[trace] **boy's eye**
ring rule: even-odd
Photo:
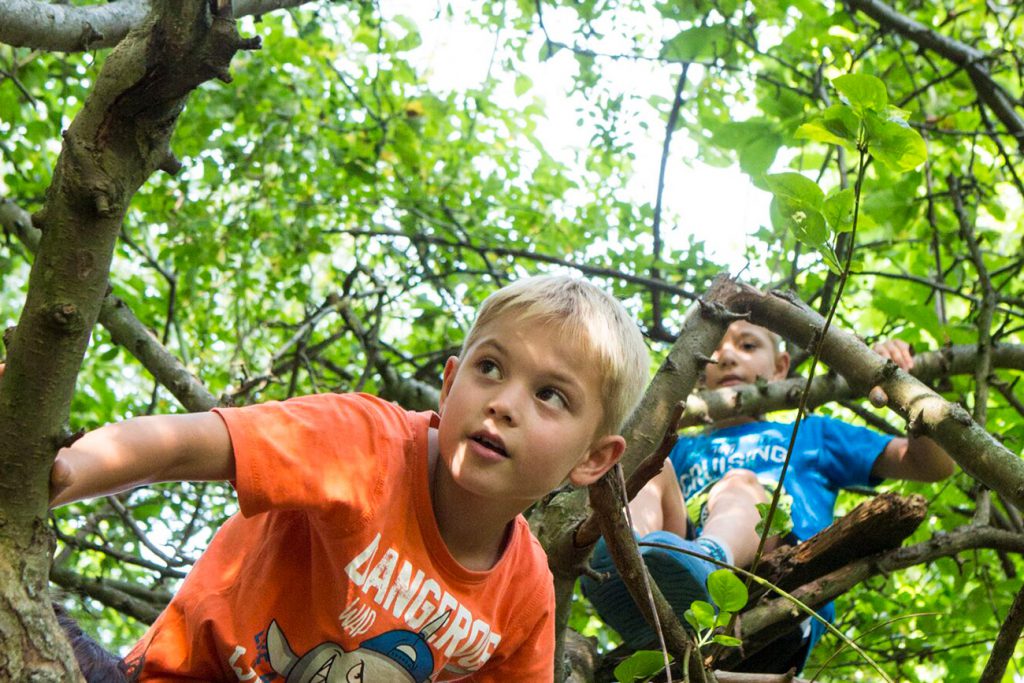
[[[500,368],[495,362],[489,359],[483,359],[477,363],[477,368],[480,373],[486,377],[493,379],[499,379],[501,376]]]
[[[537,392],[536,396],[542,401],[564,409],[568,408],[568,401],[565,395],[556,389],[550,387],[546,387]]]

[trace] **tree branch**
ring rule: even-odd
[[[213,78],[230,81],[229,64],[237,50],[258,48],[260,41],[240,38],[233,20],[209,16],[209,4],[203,0],[154,0],[153,12],[108,55],[96,79],[95,86],[66,131],[43,209],[32,221],[43,233],[31,271],[27,297],[8,351],[7,369],[0,385],[0,469],[6,473],[0,484],[0,618],[5,624],[5,648],[23,652],[19,660],[0,661],[0,678],[15,680],[78,680],[67,642],[52,637],[59,629],[46,596],[52,539],[47,526],[50,466],[61,443],[79,368],[105,296],[114,246],[132,196],[154,171],[173,166],[170,139],[189,94],[202,83]],[[10,25],[7,16],[0,18],[0,27]],[[9,2],[2,6],[6,14],[15,4]]]
[[[120,298],[108,293],[103,300],[98,320],[109,332],[113,341],[123,347],[138,360],[153,376],[157,382],[168,389],[181,405],[191,412],[204,412],[218,405],[218,401],[205,387],[200,379],[187,370],[184,366],[155,336]],[[32,254],[37,253],[42,232],[32,224],[32,216],[9,199],[3,198],[0,202],[0,229],[15,235]]]
[[[74,52],[113,47],[125,37],[131,29],[139,26],[152,9],[153,0],[126,0],[82,7],[66,4],[53,4],[39,0],[5,0],[0,5],[0,42],[13,46],[61,52]],[[234,17],[258,15],[306,4],[312,0],[234,0]]]
[[[791,592],[794,597],[809,606],[817,608],[874,575],[883,575],[974,549],[989,548],[1017,553],[1024,552],[1024,537],[1018,534],[992,528],[969,525],[949,533],[937,534],[927,541],[858,560],[819,579]],[[760,643],[769,642],[787,629],[794,626],[805,617],[802,613],[795,614],[791,605],[785,599],[773,599],[744,613],[740,622],[741,636],[745,643],[750,642],[756,651]]]
[[[754,415],[795,408],[806,381],[802,376],[763,384],[738,385],[714,390],[704,390],[686,397],[686,409],[680,421],[680,427],[695,426],[735,416]],[[914,357],[915,365],[910,374],[922,382],[929,383],[939,378],[963,374],[972,374],[978,361],[978,350],[977,346],[957,345],[919,354]],[[857,392],[840,376],[833,372],[813,377],[807,404],[810,409],[831,402],[864,397],[864,393]],[[1024,370],[1024,345],[992,344],[991,367],[1019,370]]]
[[[1024,628],[1024,586],[1019,590],[1001,627],[990,656],[982,675],[979,679],[979,683],[996,683],[1002,680],[1007,665],[1010,661]]]
[[[948,402],[910,375],[876,354],[853,335],[833,327],[821,342],[821,358],[844,377],[856,391],[866,392],[873,386],[881,386],[889,398],[889,406],[907,420],[911,433],[929,436],[942,446],[965,471],[1019,507],[1024,506],[1024,463],[975,422],[962,406]],[[731,291],[723,287],[715,300],[738,312],[748,312],[753,323],[767,327],[803,347],[809,347],[823,328],[823,321],[819,315],[797,301],[762,293],[750,287],[734,284]]]
[[[1009,134],[1016,138],[1020,148],[1024,151],[1024,122],[1015,111],[1015,103],[992,78],[984,63],[991,57],[970,46],[942,35],[898,12],[891,7],[877,0],[845,0],[849,6],[866,14],[879,23],[883,29],[894,31],[922,47],[932,51],[963,68],[969,75],[981,100],[991,109],[1006,127]]]
[[[52,567],[49,579],[66,590],[93,598],[107,606],[147,624],[151,624],[170,601],[171,594],[157,590],[141,592],[135,584],[103,578],[87,578],[73,571],[58,567]]]

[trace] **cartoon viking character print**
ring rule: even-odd
[[[428,683],[433,672],[434,658],[427,641],[447,620],[451,613],[446,612],[430,622],[418,633],[405,630],[393,630],[363,641],[358,649],[347,652],[338,644],[324,641],[301,656],[293,651],[275,619],[267,629],[266,642],[271,667],[289,683]]]

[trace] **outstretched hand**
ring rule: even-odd
[[[914,365],[913,353],[912,348],[908,343],[897,339],[891,339],[879,342],[872,346],[874,351],[884,358],[892,361],[904,371],[909,371]],[[876,407],[884,407],[888,402],[888,397],[882,387],[874,386],[868,394],[869,401]]]
[[[913,351],[911,346],[907,342],[896,339],[890,339],[884,341],[878,342],[872,347],[874,351],[884,358],[891,360],[904,371],[909,371],[914,365]]]

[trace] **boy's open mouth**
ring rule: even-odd
[[[509,457],[507,452],[504,447],[499,441],[480,434],[476,434],[469,437],[474,441],[488,449],[493,451],[504,457]]]

